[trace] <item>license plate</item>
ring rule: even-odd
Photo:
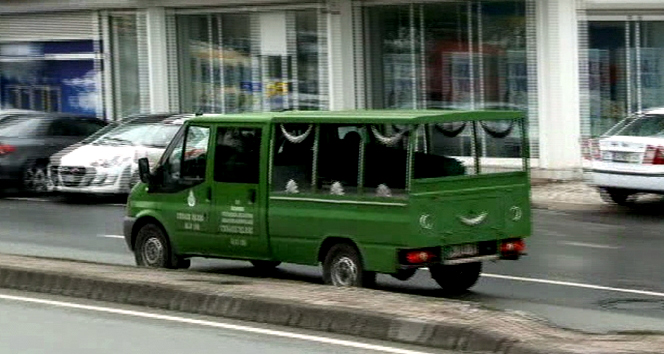
[[[610,152],[605,155],[605,160],[607,160],[617,162],[629,162],[627,163],[637,162],[638,155],[634,153],[628,152]]]
[[[478,248],[476,244],[465,244],[463,245],[458,245],[452,246],[449,255],[448,253],[448,258],[452,258],[473,257],[479,254]]]
[[[64,183],[65,182],[74,182],[75,180],[75,176],[73,175],[65,175],[62,178]]]

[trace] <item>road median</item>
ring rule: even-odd
[[[629,353],[661,353],[664,346],[664,336],[643,334],[635,335],[606,335],[588,334],[557,328],[543,321],[518,314],[486,309],[477,304],[438,298],[394,293],[369,289],[347,289],[300,282],[185,271],[154,270],[128,266],[121,266],[55,259],[0,254],[0,287],[4,288],[110,302],[285,326],[444,349],[477,352],[516,354]]]

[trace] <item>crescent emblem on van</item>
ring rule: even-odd
[[[193,193],[194,192],[190,190],[190,191],[189,195],[187,199],[187,204],[188,202],[189,207],[194,207],[196,204],[196,199]]]
[[[510,210],[512,213],[512,219],[513,221],[517,221],[521,219],[523,214],[521,208],[518,207],[518,206],[514,206],[510,208]]]
[[[421,227],[425,229],[432,229],[433,227],[433,222],[431,222],[431,215],[427,214],[424,214],[420,217],[419,222]]]
[[[472,226],[478,225],[484,221],[488,215],[488,212],[484,212],[482,213],[476,217],[472,218],[467,218],[459,215],[458,217],[460,221],[467,225]]]

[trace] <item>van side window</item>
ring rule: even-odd
[[[273,150],[272,186],[272,190],[276,192],[297,193],[306,192],[310,192],[312,185],[313,161],[315,134],[315,126],[312,124],[277,124],[275,127],[275,134]]]
[[[261,129],[256,128],[219,127],[217,132],[217,136],[214,167],[214,180],[218,182],[255,184],[259,183],[260,167]]]
[[[364,185],[366,194],[382,196],[389,196],[393,194],[404,194],[406,190],[408,167],[408,146],[410,137],[412,133],[409,126],[386,125],[367,125],[368,134],[368,140],[365,151],[364,174]]]
[[[178,183],[183,179],[205,181],[206,166],[208,147],[210,129],[208,127],[190,126],[187,130],[186,134],[181,137],[172,151],[164,165],[164,180],[163,182],[165,186],[171,186]]]
[[[364,132],[364,127],[357,125],[320,124],[320,134],[318,160],[317,188],[323,193],[341,195],[341,194],[356,194],[359,180],[359,170],[362,139]]]

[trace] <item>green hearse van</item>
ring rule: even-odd
[[[167,268],[188,268],[192,257],[226,258],[251,261],[254,266],[266,269],[278,266],[282,262],[310,265],[322,264],[324,282],[339,286],[371,286],[380,272],[405,281],[421,268],[428,268],[434,280],[448,291],[462,291],[474,285],[480,274],[483,261],[516,260],[525,253],[524,239],[531,234],[530,192],[526,114],[518,111],[309,111],[220,115],[207,114],[188,120],[173,140],[156,166],[149,166],[146,159],[139,160],[141,183],[136,185],[129,196],[124,227],[126,241],[139,266]]]

